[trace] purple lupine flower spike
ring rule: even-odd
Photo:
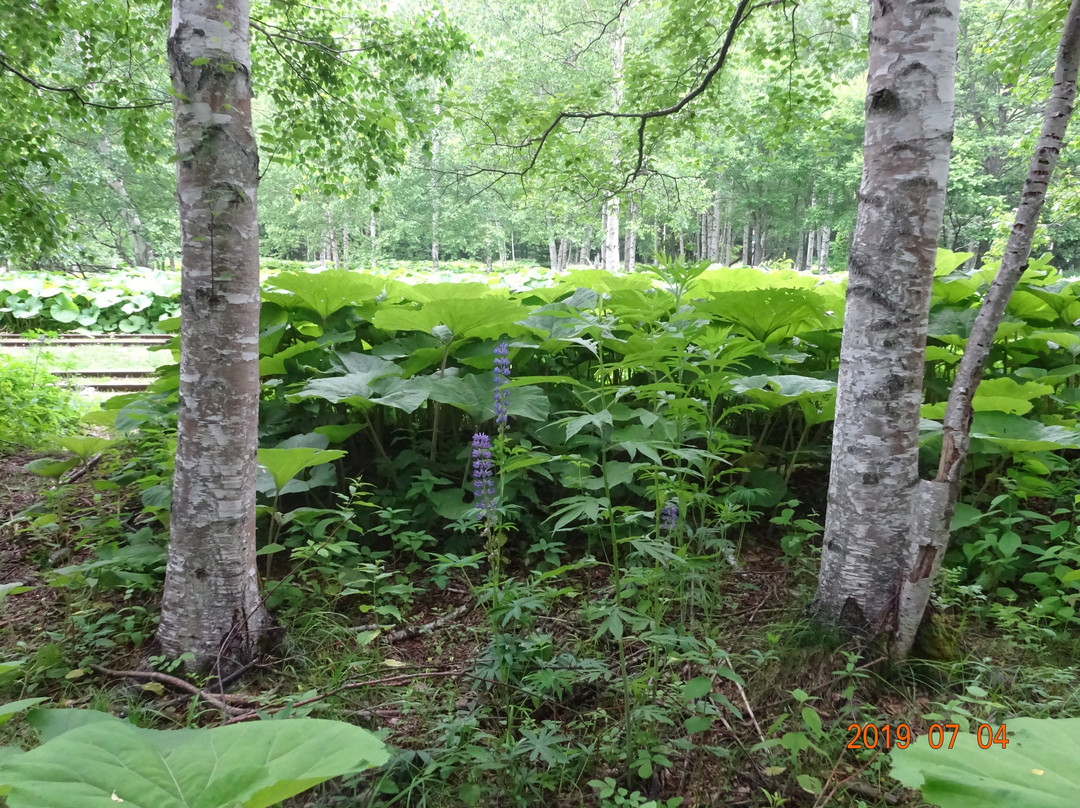
[[[479,510],[481,519],[489,524],[493,524],[497,519],[497,501],[493,469],[493,460],[490,437],[485,433],[475,433],[472,440],[472,458],[473,482],[476,506]]]
[[[673,498],[667,501],[661,510],[660,515],[660,528],[664,533],[669,533],[675,528],[679,514],[679,509],[678,500]]]
[[[510,391],[505,388],[510,379],[511,366],[509,356],[509,347],[508,342],[502,341],[495,347],[494,378],[495,391],[494,396],[494,410],[496,423],[500,431],[506,430],[507,422]]]

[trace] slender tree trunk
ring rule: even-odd
[[[346,213],[342,218],[342,260],[345,267],[349,268],[349,250],[350,246],[349,233],[349,223],[348,216]]]
[[[719,262],[720,258],[721,229],[722,225],[721,201],[719,192],[715,192],[714,197],[713,206],[711,211],[707,257],[712,262]]]
[[[549,265],[553,271],[559,271],[558,260],[559,256],[554,227],[550,215],[547,219],[547,224],[549,232]]]
[[[152,248],[146,237],[146,232],[138,213],[127,194],[125,185],[122,177],[117,176],[107,181],[109,186],[122,200],[125,206],[120,212],[121,219],[126,229],[128,237],[131,243],[131,257],[127,260],[137,267],[149,267],[153,266],[154,257]]]
[[[339,268],[339,252],[336,234],[335,225],[331,211],[327,209],[324,211],[327,222],[327,228],[329,251],[329,258],[335,268]]]
[[[1077,77],[1080,64],[1080,0],[1072,0],[1059,46],[1052,92],[998,273],[984,299],[956,373],[943,422],[943,443],[938,473],[934,481],[920,483],[921,510],[927,516],[916,524],[920,528],[909,545],[906,564],[911,571],[903,577],[893,655],[903,657],[909,654],[930,596],[930,591],[948,543],[950,522],[970,444],[970,431],[973,415],[972,403],[1006,308],[1019,280],[1028,264],[1033,239],[1052,174],[1059,158],[1077,94]]]
[[[429,193],[431,209],[431,230],[430,239],[431,247],[430,252],[433,270],[438,271],[440,254],[439,233],[440,199],[436,172],[438,161],[440,143],[438,129],[433,132],[431,153],[429,187]],[[436,104],[434,109],[437,117],[441,111],[440,105]]]
[[[820,230],[818,253],[818,270],[820,274],[826,274],[828,271],[828,262],[829,248],[831,237],[831,228],[827,225],[823,225]]]
[[[603,220],[604,226],[603,230],[604,234],[602,243],[603,259],[603,268],[609,271],[615,271],[619,268],[620,260],[619,238],[620,234],[620,200],[616,197],[612,197],[605,203]]]
[[[637,235],[637,222],[638,208],[632,196],[628,204],[627,216],[624,228],[625,232],[624,243],[624,270],[629,273],[634,271],[636,263]]]
[[[805,266],[804,262],[805,258],[805,253],[804,251],[806,242],[805,233],[800,231],[798,238],[798,244],[795,262],[795,266],[796,270],[802,271]]]
[[[617,271],[620,265],[620,202],[617,196],[612,196],[607,199],[605,207],[605,225],[602,246],[602,256],[603,268],[611,273]],[[626,43],[625,20],[621,12],[612,46],[612,60],[614,79],[612,85],[612,102],[615,109],[619,108],[623,101],[624,87],[623,72],[624,58]],[[621,170],[621,159],[615,157],[613,174],[617,176]]]
[[[370,214],[369,227],[369,235],[371,254],[371,268],[374,270],[377,266],[377,257],[378,249],[376,223],[376,217],[373,209]]]
[[[918,441],[927,323],[936,250],[942,227],[953,121],[959,0],[872,0],[864,159],[856,229],[849,260],[849,280],[841,354],[827,516],[815,610],[821,621],[857,635],[894,634],[908,548],[912,545],[918,485]]]
[[[751,226],[749,216],[744,225],[742,252],[742,262],[745,266],[750,264],[751,248]]]
[[[733,244],[732,219],[733,211],[733,204],[730,198],[726,208],[723,235],[723,246],[721,259],[723,266],[730,266],[732,260]]]
[[[227,669],[254,658],[270,619],[260,600],[255,554],[255,480],[259,406],[258,343],[260,299],[256,202],[258,159],[252,122],[248,0],[174,0],[168,50],[172,82],[182,254],[180,398],[168,561],[158,638],[166,656],[194,655],[189,667]]]

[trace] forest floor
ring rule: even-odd
[[[418,568],[388,569],[394,580],[417,586],[399,624],[376,635],[362,610],[334,597],[318,596],[277,609],[287,639],[269,658],[223,690],[195,679],[189,684],[168,669],[147,673],[157,604],[155,591],[92,586],[92,575],[57,574],[59,569],[94,561],[94,548],[80,542],[68,516],[54,530],[34,513],[56,513],[58,496],[71,520],[109,515],[93,469],[60,493],[22,468],[35,454],[0,456],[0,576],[34,588],[0,600],[0,652],[5,660],[25,659],[19,676],[0,678],[9,698],[45,696],[62,705],[111,710],[151,727],[212,725],[273,715],[308,715],[359,722],[382,735],[396,754],[383,776],[340,780],[287,805],[310,808],[380,805],[644,806],[683,796],[682,806],[921,806],[920,798],[889,779],[883,749],[849,749],[853,725],[908,726],[918,735],[943,716],[998,724],[1015,715],[1074,715],[1080,712],[1080,650],[1076,643],[1028,644],[962,614],[946,614],[947,622],[963,632],[950,660],[916,661],[889,669],[880,655],[828,643],[801,616],[814,584],[814,558],[788,562],[767,539],[745,547],[736,568],[720,573],[717,614],[701,642],[716,649],[713,669],[676,650],[661,651],[645,637],[624,636],[621,651],[581,618],[581,598],[611,587],[606,575],[593,567],[558,579],[568,594],[526,621],[529,630],[507,662],[540,671],[562,655],[584,675],[538,694],[500,676],[492,657],[494,627],[468,581],[452,579],[440,589]],[[682,733],[689,703],[677,702],[702,675],[712,679],[709,696],[692,704],[700,729]],[[629,762],[620,749],[628,699],[635,700],[637,758]],[[604,777],[629,790],[623,802],[600,794]],[[3,730],[6,739],[27,743],[25,724],[16,719]]]

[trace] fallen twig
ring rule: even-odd
[[[225,694],[213,695],[184,680],[177,677],[155,671],[115,670],[96,665],[89,665],[90,669],[100,674],[123,678],[140,679],[158,682],[186,692],[205,701],[220,710],[225,714],[234,716],[247,712],[226,703],[231,697]]]
[[[464,673],[463,669],[457,668],[452,670],[418,672],[405,674],[398,674],[378,679],[347,683],[325,693],[297,701],[290,702],[279,707],[235,713],[223,725],[239,723],[256,718],[261,714],[273,714],[283,709],[300,707],[321,701],[346,691],[372,686],[399,684],[425,678],[443,678],[459,676]]]
[[[385,635],[385,639],[388,643],[393,644],[415,637],[419,635],[439,628],[462,617],[475,607],[471,604],[467,604],[456,608],[447,614],[421,625],[407,627],[390,632]],[[352,627],[353,631],[360,632],[381,631],[384,627],[376,622]]]
[[[386,638],[389,643],[397,643],[437,629],[464,616],[474,607],[471,603],[456,608],[447,614],[422,625],[408,627],[389,633]]]

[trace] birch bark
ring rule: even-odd
[[[611,196],[605,203],[604,231],[602,244],[603,268],[610,272],[617,272],[620,266],[620,245],[619,241],[620,229],[620,202],[617,196]],[[615,110],[622,104],[624,91],[623,76],[623,69],[626,40],[624,17],[620,15],[617,30],[612,45],[612,54],[614,77],[612,89],[612,100]],[[617,175],[620,170],[620,161],[616,157],[613,174]]]
[[[255,483],[259,388],[257,339],[260,304],[256,199],[258,160],[252,124],[248,0],[174,0],[168,48],[172,86],[182,253],[180,402],[168,563],[158,639],[168,657],[194,654],[190,667],[226,669],[251,659],[270,621],[260,599],[255,560]]]
[[[998,273],[984,299],[956,373],[943,423],[943,445],[937,478],[921,482],[915,532],[907,550],[908,573],[904,576],[900,596],[896,633],[893,643],[893,656],[904,657],[910,652],[929,599],[930,591],[948,543],[951,518],[969,448],[973,399],[1009,300],[1029,261],[1032,243],[1051,177],[1063,147],[1065,133],[1074,108],[1080,64],[1080,0],[1072,0],[1058,49],[1053,86],[1039,138],[1020,197],[1013,224]]]
[[[913,525],[918,484],[918,437],[927,323],[937,243],[941,233],[952,135],[959,0],[872,0],[864,159],[856,228],[849,260],[849,281],[839,376],[827,517],[815,611],[823,622],[852,632],[872,635],[895,630],[898,602]]]

